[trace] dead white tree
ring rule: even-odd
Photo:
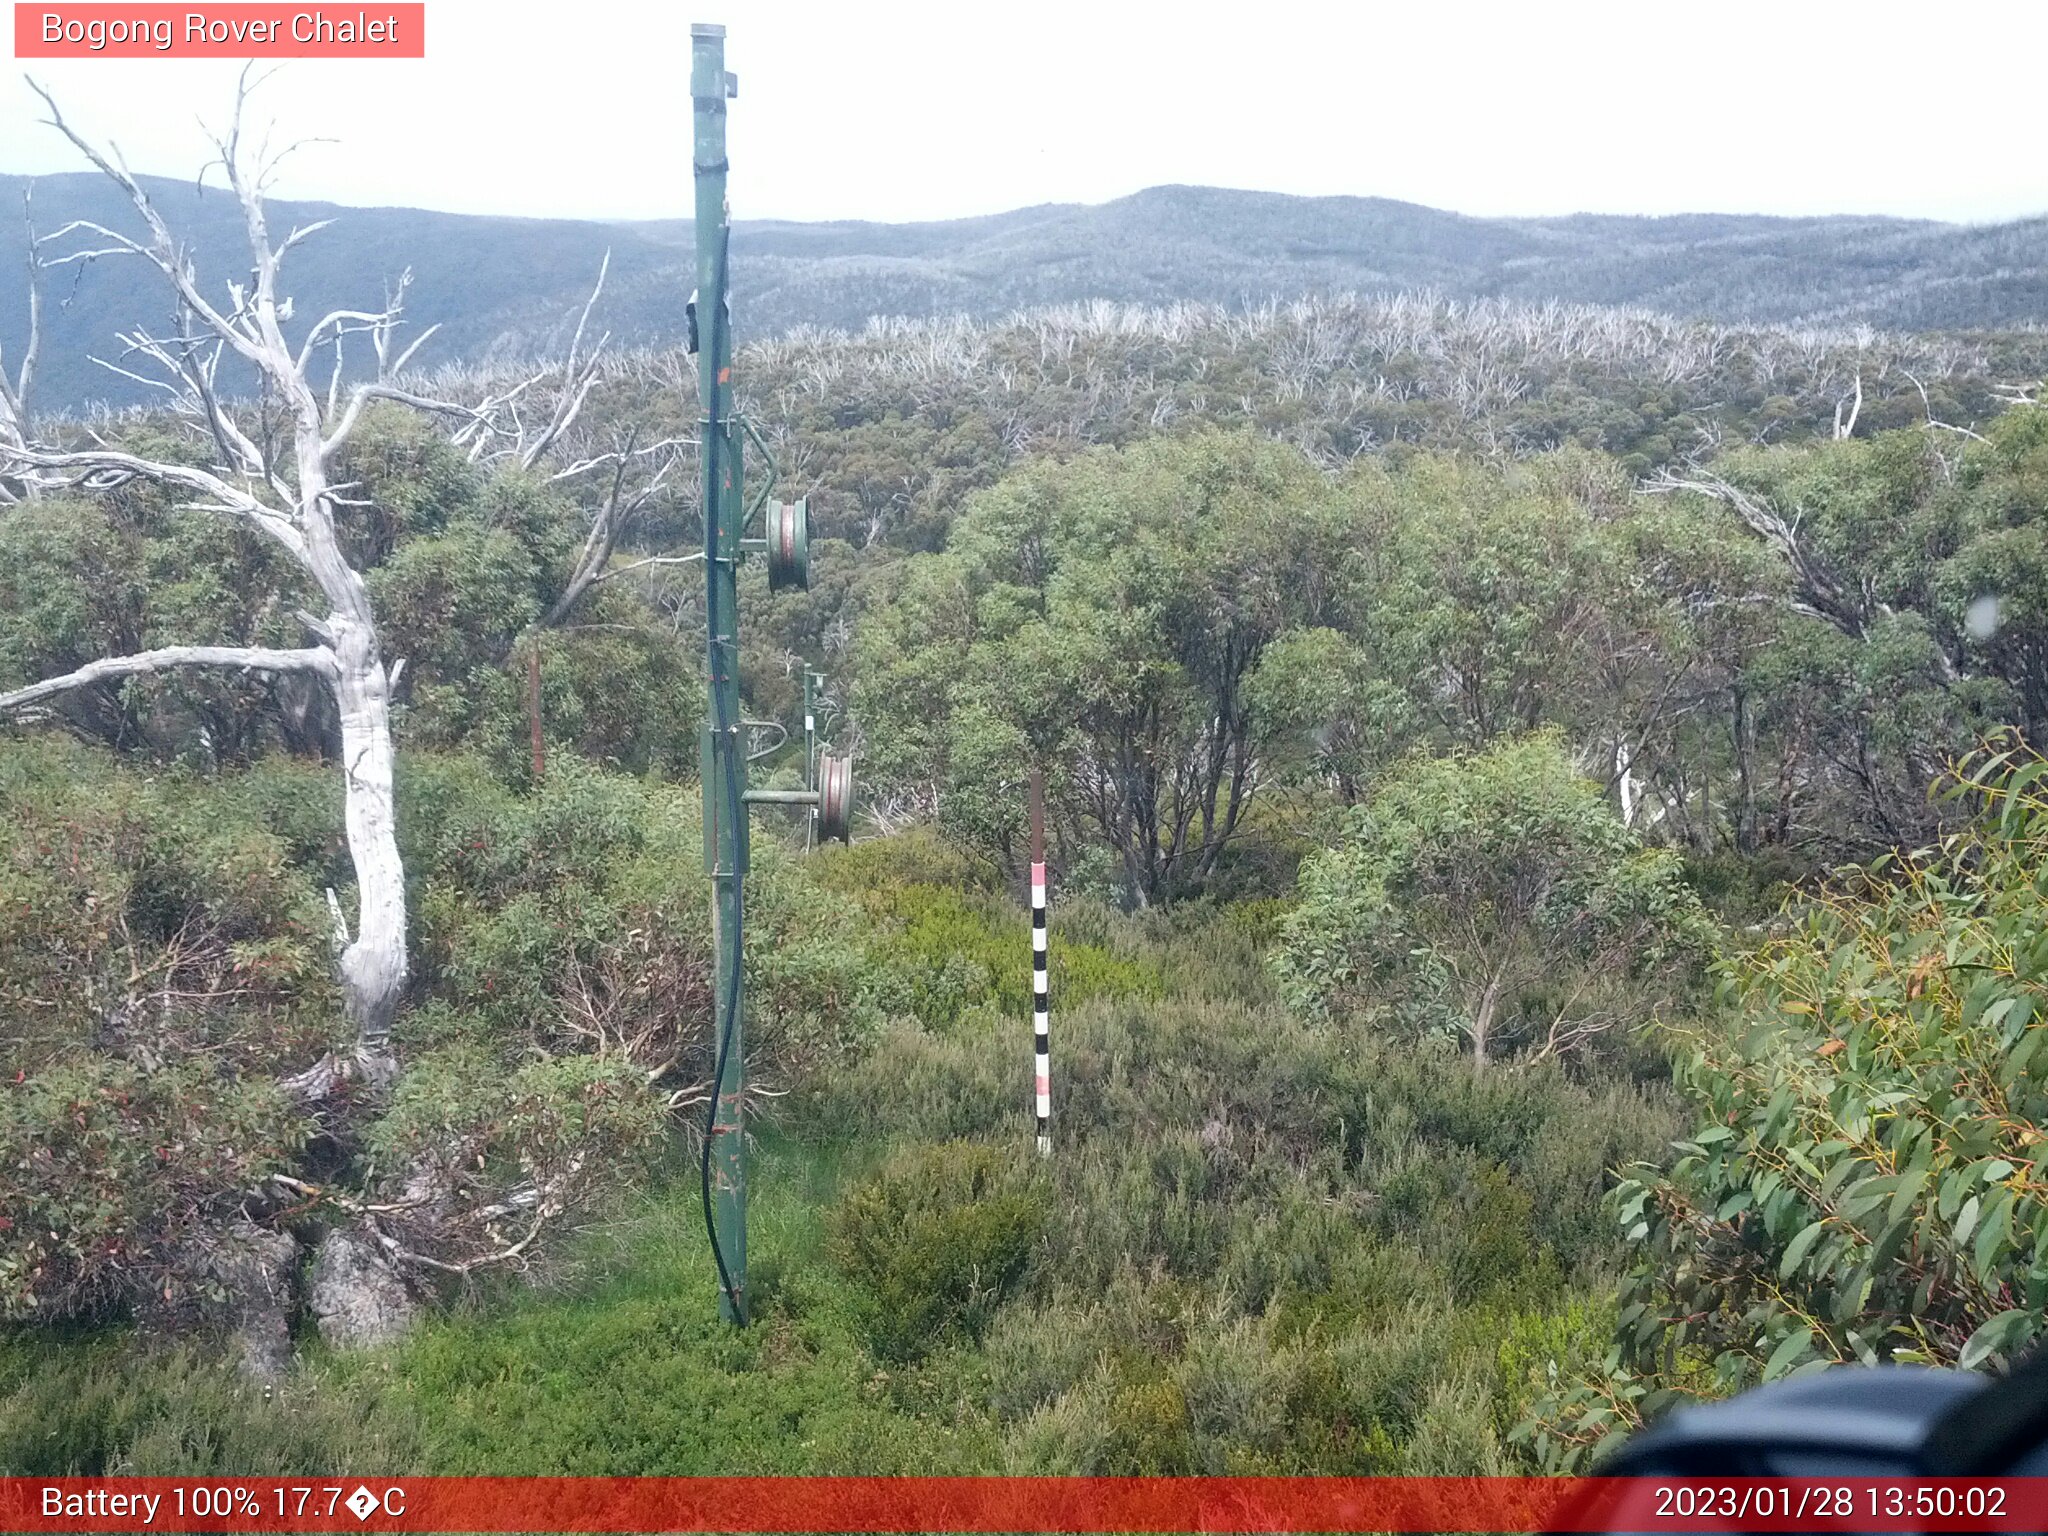
[[[141,225],[136,236],[90,221],[73,221],[32,245],[44,269],[108,258],[141,259],[161,272],[175,299],[177,324],[166,333],[138,330],[121,335],[122,353],[101,366],[154,389],[213,451],[211,468],[141,458],[89,433],[47,439],[27,417],[20,381],[11,392],[0,437],[0,469],[32,491],[67,486],[95,492],[142,479],[189,495],[186,505],[240,520],[286,551],[318,592],[324,612],[298,612],[309,642],[299,649],[180,645],[112,658],[0,695],[0,714],[32,710],[57,695],[104,681],[198,667],[310,676],[330,690],[338,715],[346,840],[357,884],[353,928],[331,892],[337,964],[354,1046],[287,1080],[309,1103],[326,1098],[351,1077],[385,1084],[397,1072],[389,1035],[408,972],[406,893],[395,829],[391,698],[403,660],[386,662],[364,577],[351,565],[336,535],[336,510],[354,505],[332,468],[370,402],[390,399],[449,420],[477,458],[499,449],[529,464],[575,420],[595,367],[574,361],[537,437],[520,419],[518,401],[538,376],[472,406],[423,396],[400,384],[399,376],[432,329],[401,346],[407,277],[379,310],[336,310],[314,320],[296,347],[285,336],[293,302],[279,282],[287,254],[327,222],[298,227],[274,241],[266,221],[264,192],[282,155],[246,154],[242,122],[252,83],[245,72],[228,132],[215,140],[219,165],[243,216],[252,266],[246,280],[226,282],[224,300],[200,279],[192,257],[113,148],[104,153],[68,124],[49,92],[30,81],[48,109],[47,121],[126,194]],[[376,362],[375,377],[344,389],[342,351],[351,336],[367,336]],[[255,377],[260,403],[239,411],[224,398],[221,368],[234,361]],[[324,391],[315,390],[308,373],[331,350],[334,368]]]
[[[1863,403],[1862,360],[1859,353],[1854,380],[1852,395],[1846,395],[1837,399],[1834,410],[1833,438],[1838,441],[1845,440],[1853,436],[1857,420]]]
[[[668,484],[685,440],[642,445],[626,434],[597,449],[577,422],[605,367],[605,336],[586,347],[588,324],[605,279],[602,269],[562,360],[514,375],[462,373],[453,384],[472,404],[406,370],[432,332],[407,329],[405,273],[378,308],[332,310],[288,340],[294,301],[280,280],[287,255],[326,221],[271,237],[263,196],[283,154],[245,153],[243,119],[252,86],[245,72],[217,158],[244,222],[251,265],[244,280],[204,284],[193,259],[111,145],[104,154],[67,123],[50,94],[35,84],[52,126],[125,193],[140,226],[134,234],[85,220],[31,239],[31,342],[13,381],[0,380],[0,483],[16,501],[58,487],[95,492],[142,480],[183,495],[184,505],[238,520],[286,552],[318,599],[296,615],[307,642],[297,647],[192,644],[108,657],[0,694],[0,717],[52,713],[67,694],[112,682],[197,668],[299,678],[331,694],[338,720],[346,841],[356,881],[353,915],[330,889],[335,958],[353,1042],[280,1081],[304,1105],[332,1105],[351,1081],[381,1089],[399,1073],[390,1035],[409,970],[404,874],[395,832],[392,696],[405,662],[385,658],[363,573],[352,564],[337,530],[349,509],[368,505],[335,466],[373,404],[386,401],[439,418],[473,463],[527,471],[568,460],[553,480],[605,485],[574,568],[540,626],[562,625],[585,593],[642,562],[614,563],[621,532]],[[522,1165],[522,1183],[507,1190],[476,1174],[475,1148],[466,1142],[428,1149],[408,1166],[373,1173],[362,1197],[279,1176],[278,1190],[323,1197],[357,1221],[332,1227],[315,1254],[307,1295],[324,1334],[344,1340],[389,1337],[413,1310],[403,1278],[523,1263],[538,1231],[586,1199],[603,1174],[580,1150],[559,1166]],[[83,424],[38,424],[26,407],[39,331],[35,276],[104,259],[145,261],[164,279],[175,305],[169,326],[120,334],[118,352],[93,362],[150,391],[202,449],[185,463],[139,456]],[[223,1253],[270,1239],[213,1234]],[[345,351],[353,346],[370,376],[352,383]],[[286,1304],[272,1286],[265,1317]]]
[[[31,187],[24,187],[23,198],[26,235],[26,271],[27,325],[22,354],[11,380],[8,375],[4,353],[0,353],[0,447],[11,446],[18,449],[26,445],[30,406],[41,339],[41,245],[34,223]],[[0,474],[0,506],[38,495],[34,478],[17,479],[11,486],[8,477]]]
[[[1640,486],[1644,494],[1693,493],[1729,506],[1747,527],[1785,560],[1795,582],[1789,606],[1805,615],[1825,621],[1854,640],[1868,640],[1872,623],[1897,617],[1891,605],[1878,596],[1871,580],[1842,573],[1802,530],[1802,518],[1796,510],[1788,514],[1766,497],[1737,485],[1692,458],[1681,469],[1661,471]],[[1960,675],[1953,658],[1937,646],[1934,659],[1943,683],[1955,683]]]
[[[133,176],[71,128],[47,91],[35,86],[49,110],[47,121],[127,194],[146,232],[138,239],[90,221],[73,221],[49,237],[82,241],[81,247],[49,259],[52,266],[118,255],[143,258],[158,269],[172,286],[183,322],[172,336],[134,332],[122,338],[128,353],[156,364],[166,377],[146,380],[168,393],[181,413],[204,424],[223,461],[211,469],[148,460],[97,441],[82,446],[47,443],[22,419],[17,442],[0,442],[0,455],[33,486],[72,485],[99,491],[139,478],[190,493],[192,505],[242,520],[287,551],[320,591],[328,612],[299,615],[314,643],[294,650],[229,647],[173,647],[102,661],[0,696],[0,709],[15,713],[53,695],[105,680],[199,666],[311,674],[331,688],[340,718],[347,841],[358,882],[355,932],[338,926],[339,966],[347,1014],[357,1033],[353,1063],[327,1062],[299,1086],[312,1093],[355,1070],[374,1078],[391,1075],[389,1032],[407,972],[405,890],[395,833],[390,695],[392,671],[385,665],[365,584],[340,551],[333,518],[338,492],[327,473],[354,417],[335,430],[305,374],[312,350],[325,335],[362,325],[390,334],[398,312],[332,314],[316,323],[300,350],[289,346],[281,326],[289,301],[277,288],[284,255],[313,230],[297,229],[273,245],[261,201],[265,167],[245,167],[240,139],[246,77],[230,131],[218,144],[223,168],[244,214],[254,267],[249,284],[229,283],[225,307],[203,292],[193,261]],[[291,419],[290,449],[277,453],[245,431],[220,401],[215,379],[223,355],[241,358]]]

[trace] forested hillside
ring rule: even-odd
[[[1481,219],[1378,198],[1313,198],[1186,186],[1155,188],[1099,206],[1051,205],[961,221],[907,225],[742,221],[734,232],[736,320],[743,338],[760,339],[803,326],[859,330],[871,317],[1000,319],[1017,309],[1101,299],[1140,304],[1204,303],[1237,309],[1305,295],[1433,293],[1452,299],[1621,306],[1722,323],[1979,332],[2033,325],[2048,306],[2043,220],[1979,227],[1883,218],[1786,219],[1706,214],[1664,218]],[[688,223],[601,224],[279,202],[271,210],[280,231],[334,219],[327,237],[299,249],[295,297],[308,313],[376,298],[409,267],[420,312],[442,325],[432,357],[466,364],[533,355],[561,342],[609,250],[612,331],[636,345],[669,345],[680,335],[680,298],[691,289]],[[112,338],[155,305],[146,272],[116,257],[62,274],[61,303],[51,306],[44,403],[55,410],[146,399],[147,388],[88,362],[89,353],[119,364]],[[102,178],[86,173],[0,181],[0,350],[19,354],[25,225],[11,213],[31,189],[34,226],[47,233],[78,219],[118,220],[121,195]],[[149,194],[208,264],[239,261],[240,215],[225,190],[144,177]]]
[[[826,668],[825,732],[855,757],[865,804],[852,847],[806,851],[800,825],[759,817],[747,890],[748,1054],[756,1144],[750,1328],[725,1329],[697,1204],[697,1140],[713,1070],[710,936],[696,778],[705,709],[693,364],[632,319],[631,264],[614,252],[614,286],[572,344],[584,275],[571,271],[545,357],[392,370],[328,388],[314,305],[262,262],[220,327],[269,387],[245,402],[180,366],[160,408],[0,422],[0,1470],[11,1472],[716,1472],[1475,1473],[1569,1468],[1670,1402],[1847,1361],[1924,1360],[2002,1368],[2038,1334],[2048,1282],[2041,1232],[2043,734],[2048,718],[2048,360],[2040,337],[1718,325],[1566,303],[1355,295],[1249,307],[1086,305],[757,336],[737,358],[753,476],[812,507],[809,590],[742,573],[741,678],[749,720],[792,722],[806,662]],[[1023,779],[1046,772],[1055,1010],[1053,1153],[1033,1150]],[[390,360],[443,294],[421,277],[404,318],[366,310],[348,345]],[[1648,240],[1573,221],[1487,230],[1503,262],[1535,237]],[[758,783],[793,784],[800,750],[760,726]]]

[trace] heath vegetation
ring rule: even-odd
[[[866,809],[853,847],[812,852],[763,823],[747,888],[756,1321],[723,1328],[691,1175],[711,1065],[710,931],[696,807],[702,616],[687,360],[598,344],[600,291],[528,370],[407,363],[399,310],[284,325],[287,236],[219,309],[141,200],[123,236],[262,388],[238,395],[165,337],[136,344],[172,370],[161,407],[78,418],[35,411],[31,369],[10,374],[0,433],[0,1465],[16,1473],[713,1472],[1469,1473],[1574,1467],[1669,1402],[1846,1361],[1917,1360],[2001,1368],[2036,1336],[2043,1305],[2040,864],[2048,834],[2048,416],[2033,401],[2040,337],[1735,327],[1559,303],[1333,296],[1257,308],[1080,306],[759,339],[739,358],[749,411],[815,518],[808,591],[742,580],[748,716],[788,720],[808,661],[830,669],[824,728],[859,759]],[[1024,773],[1045,768],[1053,902],[1054,1154],[1032,1150]],[[379,368],[314,388],[310,362],[347,324],[374,334]],[[800,757],[762,733],[762,781],[792,782]]]

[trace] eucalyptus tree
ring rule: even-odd
[[[403,275],[378,307],[334,309],[296,324],[286,262],[327,220],[272,234],[263,195],[280,156],[251,150],[243,132],[250,82],[245,73],[216,161],[242,219],[250,267],[242,278],[212,282],[119,157],[76,132],[46,91],[47,121],[124,193],[135,222],[127,229],[82,219],[31,239],[32,275],[104,260],[142,261],[163,280],[173,317],[167,327],[127,331],[105,366],[154,388],[160,409],[111,429],[31,418],[25,407],[30,368],[17,369],[0,430],[0,480],[13,504],[0,509],[0,546],[32,550],[49,572],[115,529],[85,515],[94,499],[162,506],[241,538],[183,537],[169,584],[193,590],[153,606],[148,623],[98,624],[122,600],[103,596],[61,638],[34,631],[65,605],[46,601],[0,633],[0,665],[31,681],[0,691],[0,716],[100,728],[129,712],[121,698],[137,680],[193,675],[271,681],[286,741],[312,739],[290,719],[293,699],[327,699],[333,729],[315,732],[340,779],[341,840],[353,878],[353,913],[332,885],[325,891],[340,1006],[350,1037],[305,1066],[311,1039],[267,1042],[240,1085],[298,1107],[292,1126],[321,1125],[348,1165],[312,1183],[273,1168],[257,1188],[202,1191],[204,1218],[166,1263],[210,1279],[204,1291],[234,1315],[248,1364],[265,1373],[282,1367],[295,1245],[272,1221],[284,1200],[334,1211],[313,1262],[309,1294],[324,1331],[348,1341],[390,1336],[413,1315],[412,1289],[425,1277],[522,1262],[540,1232],[578,1202],[609,1165],[579,1145],[557,1158],[524,1156],[485,1172],[474,1151],[489,1134],[518,1135],[519,1125],[432,1119],[398,1151],[379,1142],[451,1086],[433,1071],[402,1074],[392,1032],[411,970],[407,884],[395,799],[394,701],[406,659],[389,654],[390,571],[378,569],[404,519],[375,502],[347,467],[390,446],[379,416],[408,410],[437,423],[474,468],[605,485],[556,597],[533,600],[536,628],[561,624],[611,572],[620,529],[659,489],[675,447],[627,434],[605,446],[574,430],[599,373],[604,341],[584,342],[601,272],[565,356],[455,400],[417,384],[409,367],[434,328],[411,331]],[[579,1094],[576,1070],[614,1071],[617,1062],[570,1062],[532,1092]],[[141,582],[150,559],[114,563],[122,582]],[[190,643],[161,632],[179,615],[192,625]],[[118,643],[81,661],[76,650],[96,637]],[[94,575],[90,558],[66,575],[73,588]],[[68,664],[36,676],[37,663],[69,650]],[[209,589],[230,613],[206,612]]]
[[[1844,870],[1789,908],[1782,922],[1721,962],[1719,1015],[1663,1031],[1696,1129],[1659,1163],[1624,1167],[1609,1206],[1630,1255],[1612,1353],[1586,1379],[1563,1378],[1522,1432],[1559,1471],[1582,1465],[1599,1441],[1702,1389],[1718,1394],[1836,1363],[2003,1368],[2040,1341],[2048,1292],[2048,1195],[2037,1174],[2048,1081],[2037,1008],[2048,960],[2040,870],[2048,842],[2043,760],[2009,741],[1966,759],[1948,785],[1959,826],[1938,846]]]
[[[33,217],[32,186],[23,192],[26,231],[25,334],[20,358],[11,363],[0,351],[0,445],[24,446],[41,343],[42,303],[40,276],[42,243],[37,234]],[[0,507],[37,494],[35,485],[31,482],[0,476]]]
[[[1346,541],[1327,478],[1293,448],[1214,433],[1034,464],[971,501],[942,554],[911,559],[861,631],[857,678],[870,762],[884,788],[930,785],[945,821],[1000,857],[1009,855],[1020,822],[1022,771],[1034,759],[1048,768],[1055,818],[1066,835],[1107,845],[1131,901],[1168,901],[1212,877],[1260,788],[1262,735],[1248,685],[1267,647],[1297,625],[1333,615],[1341,601]]]
[[[338,722],[345,833],[356,886],[353,925],[330,890],[336,961],[354,1044],[291,1078],[293,1090],[309,1102],[327,1098],[352,1077],[387,1083],[398,1070],[389,1037],[408,973],[406,893],[394,809],[392,699],[405,660],[386,658],[364,573],[351,560],[338,523],[362,504],[333,475],[336,462],[374,401],[395,401],[445,420],[474,456],[508,450],[530,465],[571,425],[594,379],[594,364],[572,351],[552,403],[527,422],[519,408],[533,377],[470,404],[414,392],[400,378],[433,327],[404,340],[406,278],[378,309],[335,309],[288,336],[294,305],[283,278],[287,255],[330,221],[295,227],[278,240],[268,226],[263,195],[280,155],[251,152],[242,129],[250,82],[245,73],[216,161],[242,214],[251,264],[245,277],[213,285],[115,151],[102,151],[73,128],[41,86],[48,122],[125,194],[140,227],[132,234],[92,221],[76,220],[31,242],[31,260],[40,271],[110,259],[140,259],[161,274],[175,309],[173,327],[124,333],[115,371],[152,385],[188,435],[174,450],[146,456],[64,423],[40,424],[27,418],[17,381],[0,435],[0,472],[28,495],[62,489],[104,494],[136,481],[164,487],[192,507],[242,526],[282,554],[293,579],[283,600],[312,599],[294,612],[305,643],[294,645],[172,644],[98,659],[0,694],[0,713],[32,717],[80,690],[188,669],[307,679],[330,693]],[[345,343],[365,339],[376,366],[367,380],[345,384]],[[254,380],[256,400],[237,403],[229,394],[242,379]],[[609,557],[610,542],[595,534],[589,551]],[[314,368],[330,367],[324,389],[315,383]]]
[[[1410,760],[1380,779],[1365,804],[1351,810],[1344,840],[1303,863],[1299,905],[1287,916],[1275,964],[1288,1002],[1312,1016],[1382,1028],[1454,1034],[1467,1045],[1475,1072],[1516,1046],[1546,1058],[1570,1053],[1610,1030],[1643,1022],[1704,951],[1712,930],[1672,851],[1646,847],[1572,764],[1554,732],[1497,742],[1481,753]]]

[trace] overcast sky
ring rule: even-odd
[[[1392,197],[1478,214],[1851,211],[1990,221],[2048,212],[2039,100],[2048,4],[1808,0],[1454,3],[1450,0],[1090,0],[945,0],[429,0],[425,60],[288,63],[258,99],[283,137],[327,136],[292,159],[273,195],[490,213],[631,218],[687,213],[689,22],[723,21],[741,90],[731,118],[732,200],[737,218],[932,220],[1054,201],[1101,202],[1162,182]],[[189,176],[206,156],[195,118],[223,115],[236,65],[177,58],[33,62],[81,128],[117,142],[136,170]],[[0,171],[35,173],[79,168],[16,74],[0,86]]]

